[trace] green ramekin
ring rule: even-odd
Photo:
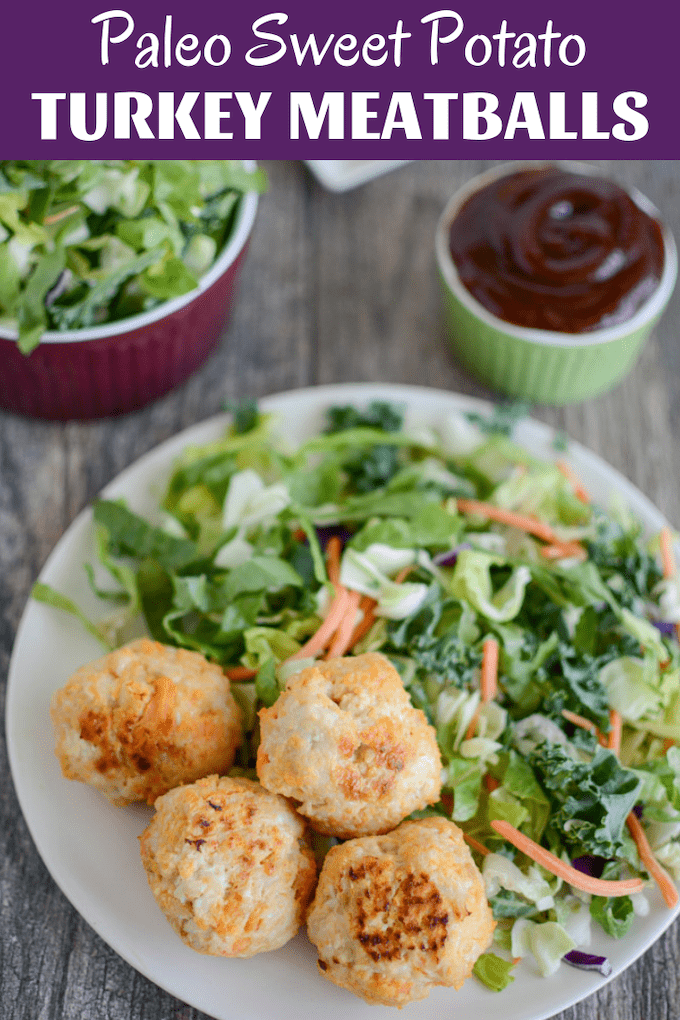
[[[544,165],[557,166],[568,171],[602,176],[597,168],[574,162],[552,161],[548,163],[512,163],[501,165],[474,178],[455,193],[446,206],[438,223],[435,241],[436,255],[444,293],[445,320],[451,345],[459,360],[479,379],[494,389],[514,397],[523,397],[543,404],[562,405],[581,401],[611,389],[633,366],[647,338],[671,296],[677,276],[677,253],[673,236],[661,220],[659,212],[648,199],[635,189],[626,189],[638,206],[661,223],[664,242],[664,268],[659,286],[627,322],[586,333],[572,334],[518,326],[498,318],[478,302],[462,283],[449,251],[449,228],[463,203],[475,192],[498,178],[520,170]]]

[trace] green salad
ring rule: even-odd
[[[18,329],[20,350],[29,354],[46,330],[65,331],[121,320],[193,290],[230,238],[241,196],[248,191],[263,191],[266,182],[262,171],[248,172],[240,161],[96,161],[76,160],[0,161],[0,325]]]
[[[117,604],[102,624],[85,623],[111,646],[126,641],[139,621],[156,640],[199,651],[226,668],[248,724],[237,770],[250,775],[258,743],[257,708],[274,704],[290,675],[314,660],[297,654],[319,630],[341,588],[362,595],[354,632],[344,654],[380,651],[396,666],[413,701],[436,729],[444,769],[441,803],[423,813],[445,814],[464,830],[483,875],[497,925],[493,951],[482,956],[474,972],[489,987],[499,991],[511,981],[518,959],[528,955],[545,976],[565,962],[607,973],[607,959],[587,954],[593,923],[619,939],[650,906],[646,891],[614,896],[589,891],[593,879],[612,882],[641,878],[649,891],[655,877],[671,909],[680,872],[680,651],[675,629],[680,617],[680,589],[656,536],[648,540],[623,506],[607,512],[591,503],[567,464],[539,461],[511,440],[512,415],[448,416],[437,429],[405,427],[401,408],[385,403],[329,409],[325,430],[292,451],[276,438],[276,421],[249,403],[236,408],[226,436],[205,446],[187,448],[174,467],[156,521],[146,521],[119,502],[101,500],[93,507],[100,565],[86,567],[97,596]],[[504,825],[583,875],[585,888],[551,870],[500,832]],[[490,646],[498,653],[497,679],[490,697],[484,694],[485,657]],[[33,595],[82,616],[73,602],[40,584]],[[633,836],[636,818],[651,848],[653,867]],[[329,578],[329,549],[338,554],[336,583]],[[114,580],[102,583],[102,566]]]

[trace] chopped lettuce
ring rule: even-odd
[[[473,968],[473,974],[487,987],[493,991],[500,992],[515,980],[512,971],[515,964],[492,953],[484,953],[478,959]]]
[[[523,917],[514,924],[512,935],[512,948],[513,958],[523,957],[531,952],[542,976],[546,977],[556,972],[560,965],[563,956],[575,948],[575,942],[558,922],[551,921],[537,923]]]
[[[20,350],[27,354],[38,344],[44,331],[75,329],[123,319],[193,290],[230,237],[240,197],[247,191],[263,191],[267,183],[262,172],[247,173],[239,161],[108,161],[64,160],[18,161],[2,160],[0,170],[0,318],[18,327]]]
[[[35,582],[31,592],[31,597],[35,600],[58,609],[74,616],[96,640],[103,644],[107,650],[111,650],[111,646],[104,634],[103,628],[91,621],[73,601],[50,586],[42,582]]]
[[[593,896],[590,906],[591,917],[599,923],[607,934],[615,938],[621,938],[629,931],[634,919],[634,909],[631,897],[627,896],[619,897],[609,897]]]
[[[498,623],[510,621],[516,617],[522,605],[526,588],[531,578],[531,574],[528,566],[520,566],[510,571],[509,576],[494,590],[491,573],[493,567],[505,567],[503,559],[483,552],[463,549],[459,554],[450,586],[451,592],[455,597],[466,601],[479,613],[489,620]]]

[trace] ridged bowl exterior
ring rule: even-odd
[[[230,312],[235,285],[249,242],[258,206],[258,193],[249,191],[241,198],[230,238],[195,290],[123,321],[60,333],[49,330],[28,357],[18,350],[16,330],[0,327],[0,407],[22,415],[51,420],[84,420],[122,414],[143,407],[182,382],[204,362],[219,340]],[[243,160],[244,169],[255,172],[256,161]]]
[[[633,366],[658,316],[636,330],[604,343],[567,346],[545,346],[509,335],[479,319],[453,295],[446,282],[442,281],[449,342],[458,359],[480,380],[501,393],[551,405],[564,405],[588,399],[606,391],[618,383]]]
[[[207,357],[218,341],[231,306],[234,287],[247,248],[245,244],[236,259],[210,287],[197,293],[195,298],[174,312],[140,328],[99,339],[39,345],[29,356],[21,354],[14,340],[0,337],[0,406],[15,413],[50,420],[84,420],[120,414],[138,409],[164,394],[187,378]]]

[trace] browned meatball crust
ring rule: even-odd
[[[315,859],[307,843],[305,824],[285,799],[246,779],[210,776],[191,785],[174,789],[156,801],[156,815],[140,838],[142,859],[152,892],[172,927],[189,946],[200,952],[220,956],[247,957],[282,946],[298,932],[316,880]]]
[[[441,763],[435,732],[420,710],[415,710],[396,670],[384,655],[372,653],[320,662],[290,677],[285,691],[271,708],[260,710],[261,741],[257,758],[257,773],[264,787],[293,799],[316,832],[343,838],[389,831],[411,812],[436,802],[440,795]]]
[[[309,938],[317,948],[319,970],[327,979],[373,1003],[399,1007],[427,996],[434,985],[461,987],[479,957],[491,943],[494,924],[485,894],[483,881],[457,826],[442,817],[407,822],[388,835],[355,839],[332,848],[326,856],[307,921]]]
[[[231,766],[241,738],[241,714],[222,669],[195,652],[167,646],[148,639],[139,639],[79,669],[52,698],[51,714],[55,729],[57,754],[65,777],[91,784],[118,806],[141,800],[153,803],[156,797],[179,785],[215,772],[226,772]]]

